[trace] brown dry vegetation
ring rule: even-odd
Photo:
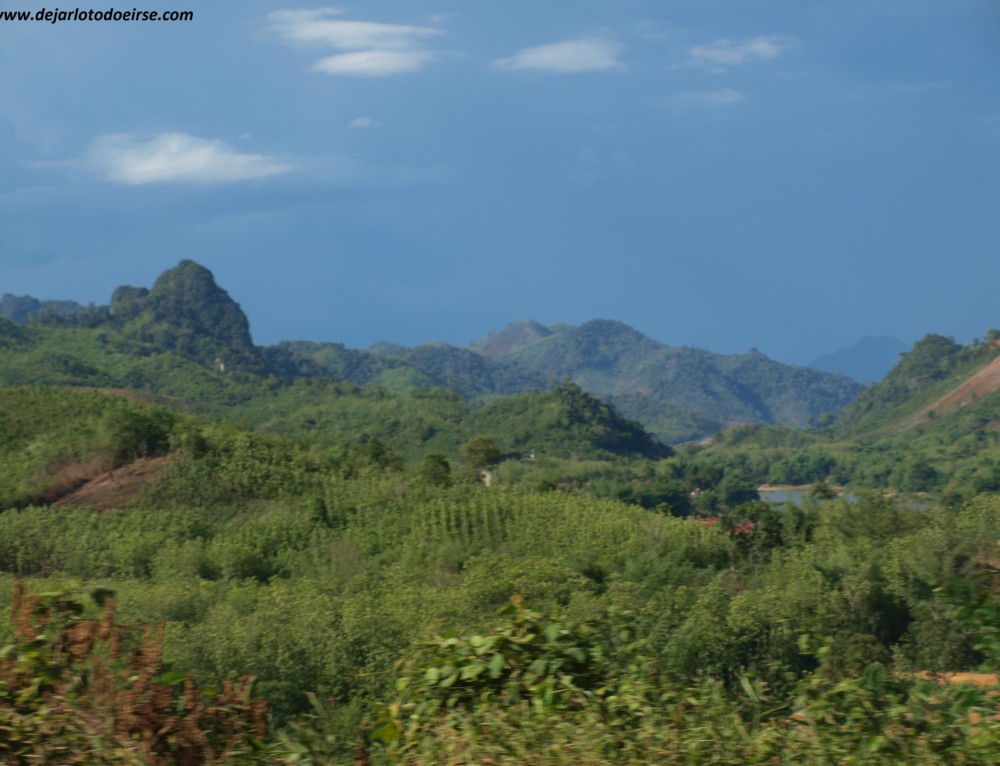
[[[114,600],[105,599],[100,619],[81,617],[78,603],[61,595],[33,595],[19,581],[15,585],[12,608],[15,627],[15,643],[6,649],[0,664],[0,762],[20,766],[36,763],[140,763],[147,765],[201,766],[246,761],[241,758],[252,752],[265,732],[266,701],[251,698],[251,678],[225,682],[220,692],[209,698],[188,678],[173,682],[163,680],[162,650],[164,626],[138,628],[116,624]],[[138,643],[128,637],[138,630],[143,634]]]

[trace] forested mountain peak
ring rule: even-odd
[[[584,391],[574,383],[567,382],[546,392],[535,391],[496,399],[472,414],[470,421],[480,432],[502,434],[505,447],[526,455],[573,457],[578,458],[602,458],[628,456],[658,459],[674,454],[671,448],[657,441],[638,423],[622,416],[615,407]]]
[[[663,347],[640,332],[620,321],[604,319],[594,319],[577,326],[563,325],[556,331],[531,345],[508,355],[514,360],[558,377],[572,377],[579,368],[609,370]]]
[[[555,379],[571,379],[587,391],[605,397],[627,416],[638,420],[667,442],[677,442],[705,437],[728,423],[741,422],[779,423],[802,427],[827,412],[838,413],[862,388],[847,377],[778,363],[755,349],[746,354],[725,356],[697,348],[666,346],[618,320],[596,319],[577,325],[550,325],[551,334],[515,351],[503,355],[504,359]]]
[[[532,319],[526,319],[509,324],[502,330],[490,333],[486,336],[469,344],[468,348],[484,356],[493,358],[516,352],[540,340],[553,334],[553,330]]]
[[[251,338],[248,320],[241,308],[216,282],[212,272],[196,262],[184,259],[175,267],[162,273],[151,289],[121,286],[113,292],[111,307],[112,318],[130,335],[163,348],[175,350],[204,364],[221,367],[255,368],[259,366],[259,354]]]
[[[577,337],[585,342],[593,342],[603,346],[623,344],[627,347],[645,347],[651,345],[662,345],[622,321],[598,318],[586,322],[571,330]]]

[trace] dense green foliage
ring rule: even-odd
[[[409,473],[385,446],[370,442],[354,450],[304,445],[203,423],[152,405],[107,394],[39,389],[8,390],[6,431],[18,440],[8,454],[46,454],[25,444],[61,443],[78,431],[77,456],[166,454],[166,467],[124,508],[96,514],[86,507],[29,507],[0,513],[0,571],[27,578],[72,577],[115,589],[123,620],[166,624],[164,662],[210,683],[252,672],[278,727],[291,727],[273,744],[301,754],[331,748],[330,763],[349,759],[366,715],[375,727],[377,703],[403,706],[437,698],[441,717],[428,707],[393,739],[384,727],[368,729],[372,754],[410,762],[442,762],[444,749],[460,743],[466,753],[549,753],[537,761],[559,763],[560,730],[545,741],[546,720],[588,732],[578,739],[590,763],[610,763],[620,751],[639,763],[659,752],[687,752],[708,726],[729,763],[750,754],[777,763],[781,753],[866,753],[877,735],[882,761],[903,763],[949,751],[983,763],[997,731],[971,737],[971,716],[989,708],[987,697],[945,691],[929,704],[930,689],[900,673],[988,669],[997,663],[996,598],[979,570],[996,556],[1000,519],[998,498],[984,497],[959,510],[914,511],[873,495],[853,505],[834,499],[783,511],[743,502],[739,480],[685,455],[616,466],[606,461],[514,462],[498,474],[506,489],[441,479],[442,454]],[[430,684],[429,663],[457,694],[395,698],[394,667],[403,652],[412,676]],[[496,626],[495,612],[516,595],[543,610],[515,617],[514,627]],[[729,508],[721,519],[673,519],[662,512],[679,510],[664,497],[692,508]],[[563,491],[530,492],[540,470],[564,473]],[[661,510],[648,510],[582,493],[617,495]],[[473,665],[463,671],[449,657],[460,649]],[[528,634],[547,636],[533,655]],[[483,690],[461,691],[482,676]],[[689,481],[705,486],[692,500]],[[452,644],[447,631],[471,637]],[[335,699],[332,711],[316,700]]]
[[[478,396],[493,393],[498,368],[446,347],[382,348],[368,356],[324,345],[253,348],[239,310],[196,264],[183,263],[149,291],[121,288],[112,307],[22,324],[0,323],[0,447],[0,607],[0,647],[0,755],[14,762],[62,763],[72,750],[80,763],[519,764],[769,763],[991,764],[1000,748],[996,677],[977,678],[987,686],[941,685],[939,673],[1000,671],[1000,393],[986,390],[928,417],[928,409],[996,358],[995,338],[967,347],[929,337],[837,424],[828,416],[807,431],[775,425],[736,425],[703,444],[668,448],[575,382],[478,403],[428,383],[446,380],[421,371],[438,367]],[[753,388],[762,420],[795,420],[788,382],[759,353],[717,360],[688,348],[640,370],[630,350],[653,342],[609,322],[579,328],[526,328],[498,344],[600,376],[623,365],[638,377],[703,380],[708,394],[726,400],[736,379]],[[99,638],[98,616],[65,593],[67,579],[114,598],[122,624],[152,626],[131,667]],[[187,732],[144,747],[120,724],[134,707],[119,702],[140,686],[156,731]],[[759,503],[757,484],[813,484],[801,505]],[[229,755],[178,755],[180,743],[228,748]],[[214,707],[200,698],[190,677],[224,692]],[[269,729],[261,740],[262,711],[251,697],[267,699]],[[29,609],[19,579],[42,594]],[[330,378],[368,375],[374,386]],[[838,497],[836,484],[848,484],[855,496]]]
[[[499,357],[558,379],[570,378],[586,390],[622,403],[630,416],[639,418],[652,431],[675,442],[704,437],[717,430],[712,424],[741,421],[803,426],[827,412],[839,412],[860,390],[861,386],[843,376],[780,364],[753,350],[744,355],[724,356],[699,349],[664,346],[619,322],[596,320],[577,326],[561,326],[555,331]],[[682,420],[668,420],[663,403],[683,409]]]
[[[668,444],[678,444],[701,438],[721,431],[726,425],[724,421],[669,402],[662,401],[637,392],[610,396],[605,399],[626,417],[642,424],[649,432]]]
[[[0,383],[89,386],[137,390],[147,399],[236,424],[305,441],[351,448],[370,439],[378,439],[414,462],[434,450],[457,457],[459,444],[478,433],[489,432],[506,452],[533,446],[557,455],[587,454],[596,449],[608,453],[653,455],[663,450],[636,424],[622,419],[610,408],[584,393],[567,398],[560,389],[496,402],[496,407],[478,410],[457,395],[440,389],[413,389],[398,395],[378,386],[365,388],[313,377],[285,380],[242,373],[223,373],[206,369],[171,353],[116,352],[108,355],[102,347],[110,341],[103,331],[9,326],[8,344],[0,352]],[[566,433],[558,432],[561,421],[571,418],[575,427]],[[511,411],[509,422],[496,414]],[[30,349],[10,348],[23,341]],[[540,436],[527,446],[531,434]],[[599,445],[590,440],[600,434]]]
[[[876,499],[853,506],[834,501],[789,514],[737,513],[728,524],[672,519],[614,503],[465,486],[437,490],[376,469],[353,478],[314,478],[314,500],[229,500],[194,510],[131,509],[95,515],[87,509],[32,508],[0,514],[0,570],[36,577],[57,572],[115,588],[124,620],[167,623],[164,662],[208,681],[253,672],[278,724],[310,709],[304,690],[336,701],[338,713],[327,722],[347,761],[360,719],[381,700],[392,701],[395,659],[411,645],[426,647],[408,656],[413,676],[429,683],[428,663],[440,668],[435,683],[460,675],[438,696],[442,720],[426,707],[416,721],[421,762],[436,762],[457,729],[468,746],[531,751],[548,718],[579,726],[592,763],[611,763],[618,748],[633,748],[639,763],[658,748],[689,746],[706,726],[729,730],[715,742],[735,764],[747,748],[776,759],[775,745],[795,747],[863,753],[877,734],[891,763],[942,746],[984,760],[998,732],[970,741],[968,716],[992,704],[981,695],[949,693],[928,704],[929,689],[873,669],[877,683],[859,674],[875,662],[899,672],[988,668],[997,663],[996,597],[976,572],[1000,540],[1000,504],[986,497],[960,512],[913,513]],[[457,643],[446,637],[420,643],[427,631],[449,628],[489,638],[495,610],[512,596],[565,613],[551,624],[538,615],[518,618],[510,637]],[[464,671],[448,657],[460,650],[474,664]],[[482,675],[488,696],[463,689]],[[529,634],[546,637],[538,655],[530,653]],[[208,490],[209,476],[175,478]],[[254,472],[272,461],[260,452],[249,460]],[[626,637],[603,614],[617,613]],[[282,494],[262,483],[254,494]],[[671,731],[682,719],[691,731]],[[760,699],[746,699],[746,682]],[[444,655],[428,660],[427,647]]]
[[[671,454],[670,448],[658,443],[637,423],[623,418],[610,406],[585,393],[576,384],[568,383],[545,393],[532,393],[498,399],[471,413],[467,423],[476,431],[500,435],[506,448],[524,454],[588,457],[630,456],[654,458]]]
[[[112,297],[110,313],[114,325],[122,329],[125,335],[153,344],[156,348],[175,350],[184,356],[207,365],[240,369],[262,369],[258,352],[250,337],[249,324],[241,309],[216,283],[208,270],[190,260],[183,260],[178,266],[163,273],[150,290],[125,286],[118,288]]]
[[[840,421],[806,432],[777,427],[747,426],[733,427],[716,436],[710,448],[690,450],[692,461],[702,464],[739,468],[753,482],[783,485],[802,485],[825,481],[856,487],[880,488],[912,493],[931,493],[956,504],[985,491],[1000,491],[1000,389],[992,390],[990,372],[995,369],[998,350],[992,340],[963,347],[939,336],[928,336],[906,355],[884,381],[867,390],[845,410]],[[941,403],[942,411],[934,411],[935,402]]]
[[[93,391],[59,392],[42,388],[0,389],[0,431],[4,437],[0,444],[0,508],[17,507],[36,501],[55,499],[78,487],[83,481],[142,457],[152,457],[167,453],[172,435],[181,439],[180,417],[168,409],[152,407],[117,396],[111,396]]]
[[[736,695],[710,680],[681,682],[653,658],[649,640],[636,635],[634,618],[615,612],[601,620],[575,623],[559,616],[524,610],[516,600],[510,618],[485,634],[426,640],[408,658],[397,686],[402,695],[383,709],[382,722],[372,735],[386,744],[390,762],[415,763],[639,764],[658,763],[879,764],[994,763],[1000,732],[995,691],[966,688],[941,689],[933,681],[893,675],[880,663],[870,664],[860,676],[846,679],[827,662],[828,646],[813,650],[807,633],[800,636],[799,651],[816,662],[816,670],[796,680],[790,675],[777,685],[751,674],[740,676]]]

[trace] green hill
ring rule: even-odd
[[[912,416],[926,408],[939,398],[958,388],[1000,355],[995,338],[991,335],[984,341],[964,346],[950,338],[931,334],[914,344],[912,350],[902,356],[883,381],[872,386],[860,394],[842,413],[837,424],[842,434],[860,434],[884,431],[896,431],[924,423],[914,423]],[[973,394],[978,398],[991,393],[986,386],[969,393],[969,403]],[[946,414],[943,410],[935,415]]]
[[[753,349],[748,354],[725,356],[698,349],[671,347],[659,343],[618,321],[594,320],[579,326],[560,326],[549,334],[535,333],[533,342],[497,357],[557,379],[572,379],[581,387],[622,406],[625,411],[671,441],[699,438],[713,433],[717,424],[741,422],[778,423],[802,428],[825,413],[838,413],[861,389],[860,385],[843,376],[777,363]],[[685,432],[677,427],[677,416],[685,419],[690,430]],[[672,413],[662,405],[680,408]]]
[[[471,430],[498,436],[502,447],[534,458],[540,455],[584,459],[630,456],[655,459],[672,455],[672,450],[657,441],[636,422],[624,418],[611,406],[588,394],[575,384],[567,383],[551,391],[530,393],[499,398],[471,413],[466,422]]]
[[[135,388],[207,403],[240,401],[253,394],[253,386],[243,392],[241,375],[272,376],[282,380],[305,377],[381,386],[398,394],[418,388],[446,388],[477,404],[498,396],[544,390],[559,380],[569,380],[621,409],[666,442],[682,442],[707,437],[728,424],[743,422],[805,426],[826,413],[838,413],[861,387],[841,376],[780,364],[755,351],[743,355],[725,356],[698,349],[665,346],[618,322],[597,319],[579,326],[561,325],[546,327],[526,319],[463,349],[437,342],[410,348],[384,343],[367,350],[347,349],[343,344],[290,341],[267,347],[254,346],[245,313],[205,268],[187,259],[161,275],[151,288],[123,286],[114,291],[109,306],[88,308],[72,314],[42,313],[24,332],[3,326],[7,368],[0,372],[0,384],[44,383]]]
[[[165,271],[156,281],[151,290],[126,286],[118,287],[112,296],[110,311],[114,325],[120,328],[125,336],[150,343],[163,350],[173,350],[204,365],[227,369],[264,370],[260,352],[251,339],[248,320],[238,304],[216,283],[210,271],[190,260],[183,260],[175,268]]]
[[[313,444],[352,449],[376,439],[412,463],[432,451],[458,458],[460,444],[478,433],[489,433],[507,450],[519,451],[536,434],[535,446],[557,456],[658,454],[662,449],[638,424],[624,420],[612,407],[579,390],[573,398],[574,412],[567,414],[554,405],[560,394],[552,391],[519,398],[496,397],[486,408],[478,409],[460,395],[442,388],[411,387],[397,392],[384,385],[359,386],[319,375],[284,378],[206,368],[174,352],[158,352],[150,344],[123,338],[112,330],[18,325],[0,319],[0,386],[49,386],[55,391],[64,386],[137,391],[145,398],[204,417]]]
[[[471,351],[440,343],[422,344],[412,348],[384,343],[374,350],[358,350],[346,348],[341,344],[298,341],[280,343],[275,348],[293,358],[315,366],[324,374],[361,385],[377,383],[395,391],[403,391],[418,387],[441,387],[454,391],[469,399],[480,399],[547,388],[546,376],[508,362],[492,360]]]
[[[18,388],[0,388],[0,493],[0,509],[24,505],[30,502],[51,502],[76,489],[86,481],[137,459],[163,456],[170,448],[171,434],[183,418],[169,409],[99,391],[34,386]]]
[[[878,488],[913,493],[934,493],[957,505],[981,492],[1000,491],[1000,351],[994,331],[983,341],[964,346],[951,339],[931,334],[916,344],[911,352],[903,356],[882,382],[869,388],[844,410],[840,421],[807,433],[778,427],[744,426],[728,429],[713,439],[712,446],[698,454],[695,460],[711,464],[738,466],[755,482],[783,485],[799,485],[825,481],[860,488]]]
[[[490,358],[495,358],[514,353],[528,347],[538,341],[553,334],[553,330],[533,320],[529,319],[512,323],[502,330],[488,335],[469,344],[469,349]]]

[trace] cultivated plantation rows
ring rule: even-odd
[[[119,293],[119,311],[0,325],[0,762],[15,764],[553,764],[994,764],[1000,746],[1000,486],[1000,400],[989,390],[951,411],[915,416],[994,362],[992,341],[965,347],[931,336],[841,413],[803,430],[763,423],[732,426],[705,443],[665,445],[574,381],[551,382],[542,390],[476,399],[438,388],[362,385],[250,344],[244,321],[227,303],[202,317],[164,314],[187,271],[153,294]],[[760,502],[756,486],[765,481],[804,486],[802,504]]]

